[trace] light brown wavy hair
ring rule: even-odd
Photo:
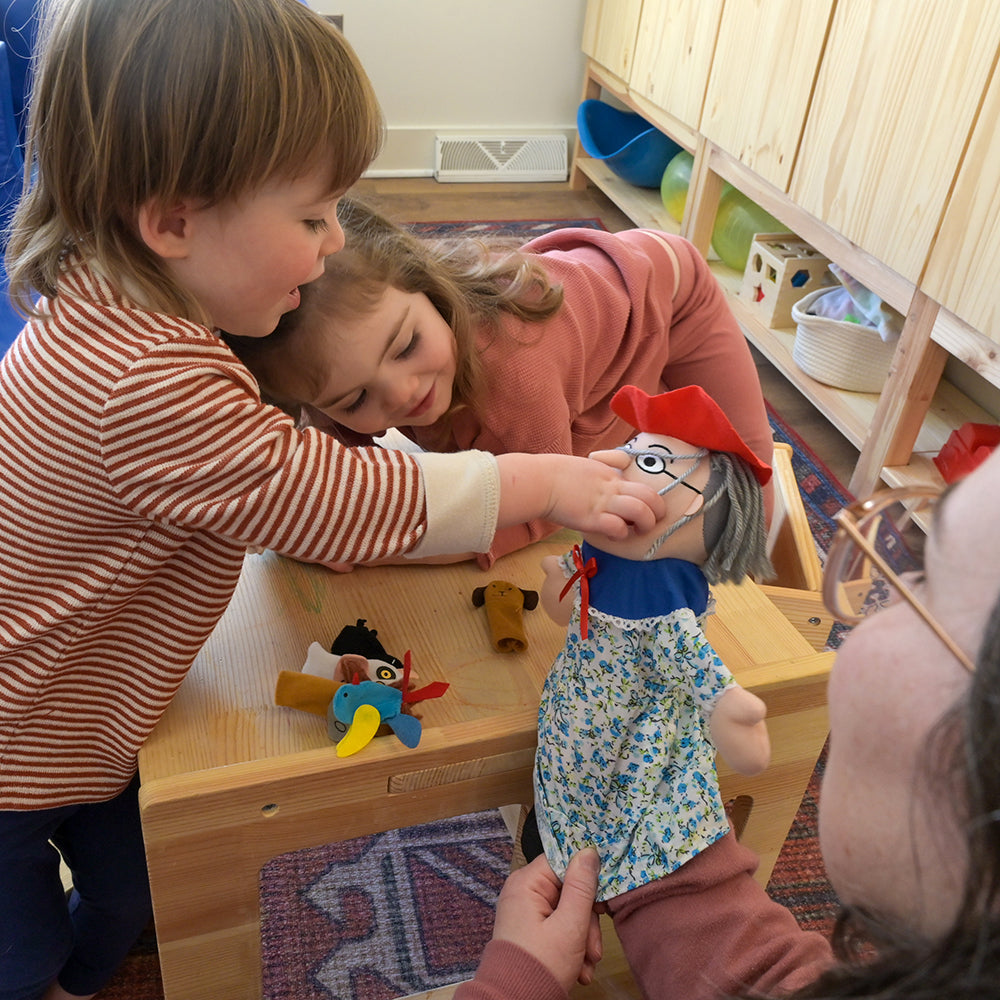
[[[452,408],[475,404],[482,378],[477,337],[483,329],[500,336],[500,318],[508,314],[534,323],[553,315],[563,303],[562,287],[553,284],[535,256],[520,252],[518,243],[510,239],[425,239],[389,219],[361,199],[347,196],[341,202],[337,216],[345,232],[345,249],[327,258],[324,276],[301,288],[301,306],[283,316],[274,334],[263,339],[226,337],[227,343],[254,374],[266,398],[294,414],[301,401],[295,391],[321,377],[315,366],[313,347],[317,339],[335,336],[338,328],[347,328],[376,306],[388,286],[409,293],[424,293],[454,332],[457,345],[457,366]]]
[[[154,309],[204,322],[203,309],[171,279],[160,258],[145,245],[138,232],[138,209],[153,198],[166,206],[185,198],[211,205],[235,201],[275,178],[295,179],[325,167],[331,196],[353,185],[376,155],[382,142],[383,120],[374,92],[361,64],[338,30],[298,0],[45,0],[29,107],[25,192],[13,218],[6,255],[12,298],[22,311],[33,315],[32,292],[53,296],[68,254],[78,250],[118,287],[133,289]]]

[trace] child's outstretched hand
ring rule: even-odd
[[[666,511],[663,499],[648,486],[623,479],[619,470],[592,459],[566,455],[510,453],[496,457],[502,478],[498,528],[542,518],[585,533],[593,533],[617,540],[624,540],[633,528],[642,533],[650,531]]]
[[[513,942],[544,964],[566,991],[577,981],[585,985],[592,981],[595,968],[603,954],[599,920],[593,908],[599,869],[599,859],[596,851],[588,849],[574,856],[569,864],[563,884],[555,877],[543,854],[509,876],[498,899],[493,938]]]

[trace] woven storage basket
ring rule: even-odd
[[[863,392],[879,392],[883,387],[895,349],[895,344],[883,342],[876,328],[809,314],[809,309],[818,297],[830,292],[831,288],[819,288],[792,305],[792,317],[797,325],[792,354],[793,359],[802,370],[816,380],[841,389]]]

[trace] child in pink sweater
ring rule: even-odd
[[[690,384],[700,385],[716,400],[761,461],[771,462],[772,439],[754,361],[715,277],[692,245],[680,237],[643,229],[612,234],[588,229],[561,229],[519,248],[508,241],[422,240],[357,200],[344,199],[338,213],[346,238],[345,250],[329,259],[324,276],[304,291],[301,308],[283,318],[275,334],[262,340],[229,339],[230,345],[256,376],[265,395],[309,424],[326,428],[348,443],[371,443],[373,436],[394,427],[424,450],[450,452],[474,447],[496,454],[515,452],[583,455],[621,443],[630,430],[610,409],[610,399],[621,384],[633,384],[652,394]],[[483,564],[549,534],[555,525],[537,518],[499,532]],[[764,493],[768,512],[772,487]]]

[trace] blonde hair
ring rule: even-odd
[[[301,385],[315,367],[310,362],[310,345],[375,308],[386,288],[425,294],[453,331],[457,345],[457,367],[452,406],[475,405],[482,379],[477,336],[484,328],[498,335],[501,317],[506,314],[533,322],[548,318],[562,306],[562,286],[553,285],[537,257],[520,252],[514,239],[423,239],[356,198],[343,198],[337,215],[345,233],[345,248],[327,259],[324,276],[301,288],[301,306],[283,316],[275,332],[267,338],[225,338],[235,352],[254,374],[267,398],[292,412],[302,400],[289,397],[289,385]]]
[[[383,130],[381,111],[367,76],[340,32],[298,0],[47,0],[42,18],[29,112],[25,192],[12,221],[6,257],[12,296],[18,307],[30,315],[32,291],[54,296],[61,267],[74,250],[93,263],[118,287],[136,290],[154,309],[203,321],[202,309],[171,277],[138,233],[138,210],[151,199],[166,206],[186,197],[208,205],[235,201],[275,178],[296,179],[315,169],[327,169],[331,196],[354,183],[379,151]]]

